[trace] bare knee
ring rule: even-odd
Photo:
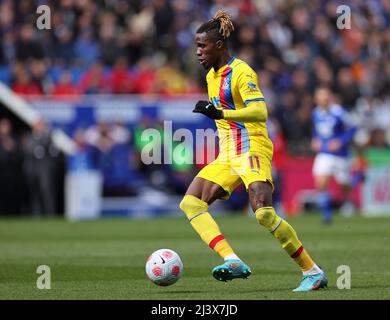
[[[255,211],[260,208],[272,206],[272,189],[271,185],[267,182],[262,182],[258,181],[260,182],[254,182],[249,185],[249,198],[253,211]]]
[[[351,186],[348,184],[344,184],[343,183],[342,188],[343,193],[347,195],[348,194],[351,192]]]
[[[330,179],[330,177],[328,176],[315,176],[314,178],[316,187],[318,191],[326,191],[328,188],[329,183]]]

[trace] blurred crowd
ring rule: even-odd
[[[0,214],[31,214],[34,216],[41,216],[42,214],[53,215],[58,212],[62,212],[62,198],[63,189],[60,187],[63,183],[63,172],[64,158],[59,149],[55,146],[51,137],[50,130],[46,123],[40,120],[33,125],[32,131],[17,135],[9,118],[4,117],[0,119],[0,186]]]
[[[171,140],[164,145],[164,131],[161,122],[151,117],[143,117],[141,121],[134,126],[129,128],[119,121],[114,123],[100,122],[92,126],[78,128],[74,133],[73,137],[76,147],[75,153],[66,158],[52,138],[50,125],[41,120],[37,121],[32,127],[32,131],[25,131],[21,134],[16,134],[12,121],[6,117],[0,117],[0,186],[0,214],[31,214],[38,217],[44,215],[52,216],[63,210],[64,184],[65,172],[72,173],[99,172],[102,177],[102,196],[108,197],[133,196],[138,196],[146,190],[154,190],[156,194],[183,194],[195,174],[195,170],[201,168],[205,163],[193,165],[194,152],[192,144],[181,144],[180,152],[175,151],[179,142]],[[142,138],[144,129],[155,128],[160,136],[154,139],[148,139]],[[146,164],[142,157],[147,148],[149,156],[158,155],[157,163]],[[172,162],[167,164],[162,161],[166,152],[171,152]],[[214,160],[205,158],[208,161]]]
[[[261,88],[266,98],[272,119],[279,124],[291,153],[306,153],[311,130],[310,113],[313,107],[313,89],[319,85],[328,85],[334,90],[336,101],[352,112],[363,128],[358,137],[361,144],[374,143],[388,148],[390,139],[389,124],[390,110],[390,0],[354,0],[347,3],[351,11],[351,29],[337,30],[337,6],[344,4],[339,1],[311,0],[272,1],[260,0],[200,0],[196,1],[186,0],[23,0],[17,1],[1,0],[0,30],[3,42],[0,51],[0,80],[8,83],[15,92],[26,95],[31,94],[75,95],[97,93],[124,93],[145,94],[154,93],[167,95],[205,92],[204,73],[196,62],[193,38],[197,27],[212,16],[218,8],[224,8],[232,14],[236,31],[231,35],[231,52],[246,61],[258,72]],[[35,25],[38,15],[35,10],[39,4],[48,4],[51,9],[51,30],[38,30]]]
[[[71,156],[68,162],[68,171],[76,171],[86,169],[96,169],[102,172],[104,181],[103,192],[104,196],[121,196],[138,195],[143,192],[143,187],[155,189],[168,194],[184,194],[196,171],[214,159],[215,153],[207,151],[207,145],[196,145],[194,151],[194,146],[186,140],[176,141],[169,133],[165,132],[163,123],[156,118],[144,115],[139,122],[130,128],[119,121],[111,123],[103,122],[84,128],[79,128],[73,136],[77,146],[77,151],[75,155]],[[197,153],[204,152],[203,161],[196,161]],[[153,127],[154,135],[147,133]]]

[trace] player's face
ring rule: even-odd
[[[206,69],[208,69],[214,65],[216,60],[217,60],[217,55],[218,49],[215,43],[207,38],[207,34],[205,33],[197,33],[195,39],[195,41],[197,49],[197,55],[199,63]]]
[[[329,90],[325,89],[318,89],[315,94],[315,100],[316,104],[323,108],[327,108],[330,104],[331,95]]]

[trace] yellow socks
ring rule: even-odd
[[[194,196],[190,195],[186,195],[180,204],[180,208],[187,216],[192,226],[206,244],[223,258],[230,256],[235,256],[234,251],[224,237],[215,221],[208,212],[208,204]],[[318,268],[302,245],[291,225],[277,215],[273,207],[264,207],[258,209],[255,213],[257,219],[259,223],[268,229],[281,244],[283,248],[295,261],[304,273],[314,269]]]
[[[264,207],[256,210],[255,214],[257,219],[259,223],[268,229],[281,244],[283,248],[295,261],[300,267],[303,272],[307,272],[315,266],[314,262],[309,255],[298,238],[296,233],[292,226],[278,216],[277,215],[273,207]]]
[[[209,213],[207,212],[208,208],[208,204],[194,196],[190,195],[185,195],[180,205],[181,210],[186,214],[192,226],[206,244],[223,258],[224,258],[234,253],[232,248],[224,237],[215,221]]]
[[[302,271],[302,272],[306,272],[312,269],[315,264],[314,262],[309,255],[302,245],[296,252],[292,255],[291,256],[300,267]]]

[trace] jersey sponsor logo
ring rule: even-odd
[[[328,118],[328,119],[316,123],[315,126],[318,133],[321,138],[327,139],[331,137],[334,133],[334,129],[336,122],[336,120],[332,118]]]
[[[255,83],[251,82],[248,82],[248,89],[251,91],[257,91],[257,87]]]

